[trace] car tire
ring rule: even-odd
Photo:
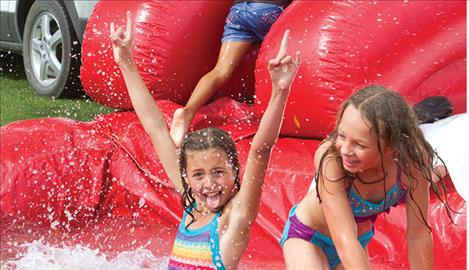
[[[38,0],[32,5],[26,19],[23,38],[23,60],[27,79],[37,94],[56,98],[62,96],[74,96],[81,91],[81,84],[79,79],[80,53],[80,45],[64,6],[59,1],[43,0]]]

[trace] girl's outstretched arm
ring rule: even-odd
[[[249,229],[256,217],[258,212],[263,184],[272,149],[278,137],[290,88],[295,77],[300,63],[299,52],[296,53],[295,59],[292,59],[287,53],[288,40],[290,31],[288,29],[284,34],[278,54],[275,58],[269,61],[268,66],[272,82],[272,92],[270,100],[266,110],[261,119],[258,130],[253,139],[247,161],[240,191],[233,200],[228,226],[224,239],[229,240],[242,245],[247,243],[249,233]],[[228,244],[222,238],[221,245]]]
[[[115,28],[114,23],[111,23],[110,36],[112,43],[114,58],[120,68],[125,81],[132,104],[136,112],[138,117],[150,139],[167,175],[177,190],[182,191],[181,175],[179,170],[178,159],[175,146],[169,134],[164,117],[146,86],[137,69],[132,57],[132,21],[130,11],[127,11],[127,25],[125,30],[121,27]]]

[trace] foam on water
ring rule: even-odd
[[[94,250],[84,246],[78,245],[71,247],[56,247],[45,244],[42,240],[39,240],[21,245],[27,250],[16,260],[2,262],[1,269],[8,269],[27,270],[31,269],[40,270],[85,270],[94,269],[98,270],[157,269],[166,269],[168,263],[169,257],[155,257],[149,250],[144,247],[140,247],[132,251],[124,251],[112,257],[105,254],[101,254],[98,249]]]

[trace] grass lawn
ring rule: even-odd
[[[0,125],[2,126],[14,121],[26,119],[52,117],[64,117],[82,121],[89,121],[94,119],[96,115],[104,114],[115,111],[114,109],[100,105],[86,98],[74,99],[53,99],[36,95],[27,81],[25,75],[21,56],[0,52]]]

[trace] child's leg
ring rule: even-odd
[[[298,205],[292,206],[292,208],[286,221],[280,242],[283,252],[285,263],[287,269],[329,269],[330,267],[326,253],[322,249],[319,244],[315,244],[313,241],[317,232],[306,225],[297,217],[296,212]]]
[[[329,264],[326,256],[322,250],[317,246],[313,244],[302,239],[294,238],[290,238],[284,243],[283,248],[283,253],[287,270],[288,269],[329,269]]]
[[[188,128],[195,114],[201,106],[205,104],[219,88],[221,86],[229,79],[244,56],[253,43],[249,41],[230,41],[222,43],[222,44],[216,66],[201,78],[195,88],[188,102],[185,107],[175,111],[171,127],[170,135],[178,148],[182,145],[184,135]]]

